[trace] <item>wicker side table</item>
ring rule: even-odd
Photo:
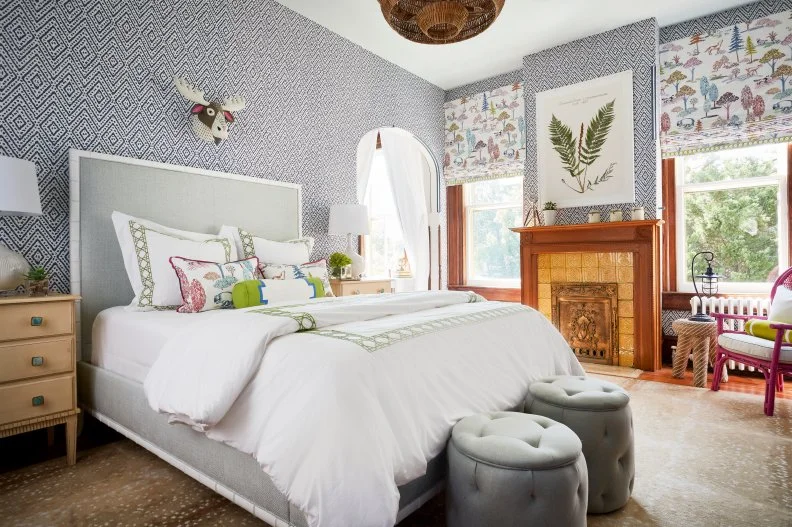
[[[707,367],[709,362],[714,365],[717,345],[717,326],[715,322],[697,322],[686,319],[677,319],[671,324],[678,337],[677,347],[673,359],[673,377],[683,379],[689,355],[693,353],[693,366],[694,370],[693,383],[696,387],[706,387]],[[722,374],[722,382],[728,382],[728,376],[724,367]]]

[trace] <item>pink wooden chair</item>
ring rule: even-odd
[[[769,416],[773,416],[776,391],[783,392],[783,375],[792,375],[792,345],[783,345],[783,337],[785,330],[792,330],[792,324],[774,323],[769,326],[777,331],[775,341],[755,337],[743,332],[724,329],[724,319],[745,320],[765,317],[711,313],[717,321],[718,343],[711,390],[719,391],[721,379],[721,373],[727,360],[731,360],[754,367],[763,373],[766,383],[764,413]],[[792,267],[780,275],[773,285],[770,295],[772,301],[779,287],[792,289]]]

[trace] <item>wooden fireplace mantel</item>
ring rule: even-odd
[[[520,235],[521,275],[522,282],[521,299],[524,304],[538,309],[538,255],[547,253],[584,252],[607,253],[628,252],[633,254],[633,307],[635,326],[634,366],[645,371],[653,371],[661,368],[661,257],[660,248],[662,220],[644,220],[640,221],[606,222],[588,224],[511,228]]]

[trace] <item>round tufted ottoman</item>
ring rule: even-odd
[[[545,525],[583,526],[586,524],[587,486],[587,471],[580,440],[569,428],[545,417],[514,412],[498,412],[471,416],[463,419],[454,427],[448,447],[447,520],[450,527],[463,527]]]
[[[607,513],[623,507],[629,499],[633,488],[635,472],[634,461],[632,417],[627,392],[615,384],[586,377],[568,376],[558,376],[541,379],[531,384],[525,403],[525,412],[547,416],[566,425],[576,433],[582,442],[588,470],[588,513]]]

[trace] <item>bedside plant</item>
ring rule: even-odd
[[[338,279],[344,278],[345,272],[352,263],[352,260],[345,254],[336,251],[335,253],[331,254],[328,261],[331,271],[331,276]]]
[[[48,294],[49,290],[49,282],[50,276],[48,271],[43,266],[35,266],[22,276],[25,278],[25,289],[29,296],[44,296]]]
[[[544,204],[543,211],[544,224],[547,226],[555,225],[557,213],[557,205],[553,202],[549,201]]]

